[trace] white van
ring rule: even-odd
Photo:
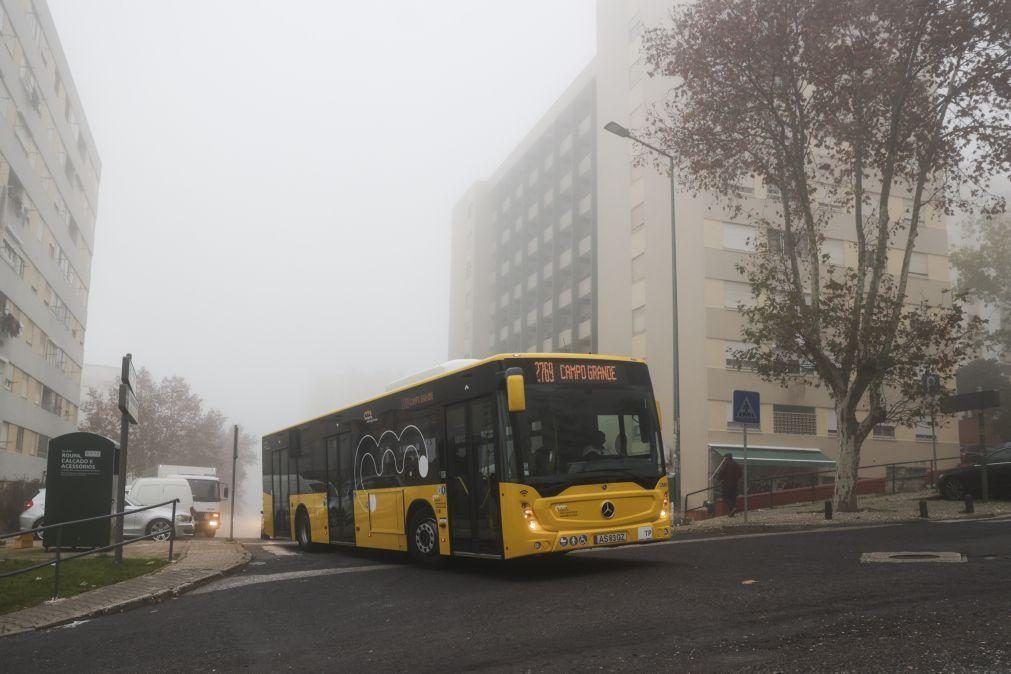
[[[189,482],[182,478],[145,477],[134,480],[127,493],[128,498],[136,505],[154,505],[175,499],[179,499],[176,509],[176,513],[191,514],[193,506],[193,497]]]

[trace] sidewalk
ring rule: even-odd
[[[723,532],[732,533],[743,533],[744,529],[765,530],[784,530],[817,527],[838,527],[916,521],[923,521],[919,516],[919,500],[926,500],[928,509],[928,521],[1011,516],[1011,501],[976,502],[974,514],[964,513],[964,502],[938,499],[935,491],[924,490],[915,492],[901,492],[896,494],[859,496],[858,511],[853,513],[835,512],[831,521],[824,518],[824,504],[809,502],[750,511],[746,523],[743,512],[739,512],[732,518],[724,516],[698,521],[676,528],[676,534],[702,533],[711,535]]]
[[[225,574],[246,564],[251,556],[239,543],[222,540],[193,539],[175,542],[180,557],[174,562],[153,573],[63,599],[49,602],[0,617],[0,637],[27,631],[43,629],[74,621],[126,610],[139,605],[173,597]],[[139,543],[125,547],[126,551],[144,544]]]

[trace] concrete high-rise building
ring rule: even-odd
[[[596,56],[495,173],[466,192],[453,212],[449,357],[479,357],[493,352],[558,351],[614,353],[646,358],[662,409],[669,464],[673,464],[673,349],[671,202],[669,176],[635,160],[638,147],[603,130],[609,120],[635,130],[644,126],[648,110],[655,109],[671,86],[670,81],[646,76],[641,47],[643,29],[669,21],[669,0],[598,1]],[[756,231],[746,219],[736,218],[710,196],[679,193],[676,199],[683,493],[706,487],[721,453],[741,453],[741,433],[729,423],[732,390],[753,390],[762,393],[762,429],[750,434],[752,476],[832,470],[837,451],[835,410],[825,390],[801,385],[785,388],[769,384],[732,358],[732,350],[742,346],[739,304],[750,301],[750,289],[734,267],[749,254]],[[932,214],[921,228],[911,266],[910,294],[938,301],[949,284],[947,232],[942,218]],[[933,437],[926,421],[913,428],[880,425],[864,445],[862,465],[930,459]],[[836,207],[826,230],[825,251],[838,263],[856,263],[852,218]],[[958,456],[957,432],[951,423],[938,429],[938,457]],[[763,184],[739,186],[751,210],[773,205]],[[897,196],[889,206],[899,218],[909,203]],[[926,467],[897,468],[897,477]],[[889,262],[898,268],[901,255],[897,249]]]
[[[0,452],[0,479],[37,478],[44,473],[49,438],[76,430],[101,163],[47,4],[37,0],[3,0],[0,4],[0,200]]]

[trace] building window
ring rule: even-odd
[[[749,284],[740,282],[724,281],[724,304],[727,309],[737,309],[740,307],[749,307],[754,305],[754,299],[751,293],[751,289]]]
[[[752,252],[755,250],[756,229],[751,226],[743,225],[732,223],[723,223],[723,245],[725,249],[730,250]]]
[[[578,174],[583,175],[590,171],[592,164],[591,156],[588,154],[581,160],[577,168]]]
[[[559,260],[559,268],[565,268],[571,263],[572,253],[571,249],[567,249],[561,253]]]
[[[775,433],[809,435],[817,435],[815,407],[810,407],[787,405],[773,405],[773,429]]]
[[[646,324],[645,307],[641,306],[632,310],[632,327],[634,335],[641,334],[646,331]]]
[[[840,266],[845,264],[844,250],[845,248],[843,240],[833,239],[825,239],[822,245],[822,255],[827,255],[829,264]]]
[[[631,274],[633,283],[646,279],[646,257],[644,252],[631,259]]]
[[[920,418],[915,425],[915,436],[917,441],[930,441],[935,437],[930,418]]]
[[[571,304],[572,298],[572,289],[570,288],[563,291],[559,294],[558,303],[559,308],[563,308]]]
[[[534,289],[537,285],[537,273],[535,272],[528,275],[527,285],[527,289],[530,290]]]
[[[835,409],[828,409],[826,412],[826,417],[827,435],[832,436],[838,436],[838,424],[837,413]]]
[[[747,360],[739,357],[736,352],[745,350],[751,348],[752,345],[741,342],[727,342],[725,346],[725,369],[732,370],[751,372],[755,371],[757,367],[757,361]]]
[[[587,214],[591,210],[592,204],[592,195],[587,194],[580,200],[578,206],[579,214],[582,215]]]
[[[553,268],[552,263],[548,262],[543,268],[543,278],[546,280],[551,278],[553,273]]]
[[[0,248],[0,255],[15,271],[19,277],[23,277],[25,266],[24,260],[20,254],[15,250],[8,240],[4,239]]]
[[[570,208],[562,214],[559,219],[559,225],[561,230],[567,229],[571,225],[572,221],[572,212]]]
[[[873,437],[881,439],[895,439],[895,426],[891,424],[878,424],[873,429]]]
[[[552,311],[552,300],[548,300],[542,304],[542,316],[547,317],[551,315]]]
[[[909,272],[910,274],[922,276],[927,276],[929,271],[928,268],[928,258],[926,254],[918,252],[913,252],[910,259]]]
[[[633,207],[630,212],[630,226],[632,231],[635,231],[645,225],[644,204],[641,202]]]
[[[578,252],[579,256],[583,256],[589,253],[591,249],[592,241],[590,236],[586,236],[578,242]]]

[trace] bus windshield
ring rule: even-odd
[[[663,459],[655,424],[654,402],[649,390],[639,387],[601,387],[589,385],[547,386],[527,386],[526,412],[516,416],[521,480],[532,485],[545,484],[561,485],[627,480],[652,485],[663,475]]]

